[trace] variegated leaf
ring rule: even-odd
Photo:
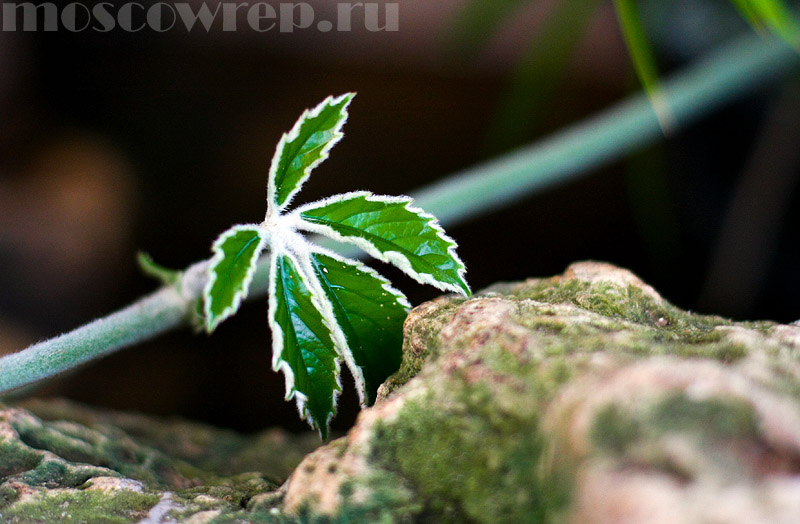
[[[317,278],[331,305],[336,322],[343,332],[347,345],[344,351],[344,357],[356,381],[362,406],[371,405],[375,400],[378,387],[399,368],[402,357],[403,327],[410,305],[403,294],[391,286],[389,281],[370,268],[359,262],[345,259],[334,254],[317,252],[311,255],[312,265]]]
[[[456,242],[446,235],[434,217],[413,206],[410,197],[393,197],[374,195],[368,192],[355,192],[336,196],[300,207],[291,213],[299,229],[328,236],[336,240],[355,244],[371,255],[385,262],[392,263],[417,281],[442,289],[469,295],[471,291],[464,278],[465,268],[455,251]]]
[[[210,262],[208,280],[203,290],[205,328],[210,334],[218,324],[236,312],[247,293],[256,268],[257,261],[266,244],[265,234],[258,225],[237,225],[223,233],[215,242],[212,248],[214,254]]]
[[[313,169],[327,158],[330,150],[343,136],[341,130],[348,117],[347,108],[355,94],[349,93],[335,98],[328,97],[313,109],[304,112],[289,133],[283,135],[278,145],[271,164],[268,180],[268,216],[275,216],[289,204],[292,198],[301,188]]]
[[[339,381],[339,356],[336,350],[332,332],[323,315],[319,297],[314,296],[308,276],[302,272],[301,265],[289,252],[280,251],[271,255],[269,317],[273,343],[273,369],[283,371],[286,379],[286,399],[295,398],[301,415],[314,427],[318,428],[323,439],[327,438],[328,425],[336,410],[336,400],[341,387]]]

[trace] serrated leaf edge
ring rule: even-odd
[[[277,146],[272,159],[268,176],[267,199],[268,205],[267,220],[273,219],[289,206],[294,197],[300,190],[309,177],[312,171],[329,157],[329,152],[344,136],[342,129],[349,116],[348,109],[350,101],[355,97],[355,93],[346,93],[337,97],[329,96],[313,108],[305,110],[288,133],[283,134]],[[318,116],[326,107],[338,104],[347,98],[351,99],[342,108],[341,117],[334,128],[332,139],[323,146],[319,158],[304,169],[303,175],[297,182],[294,189],[289,192],[285,201],[280,205],[276,202],[278,189],[275,182],[278,168],[287,144],[298,137],[302,126],[305,121]]]
[[[341,377],[341,346],[337,338],[336,330],[341,331],[334,318],[332,327],[332,307],[328,304],[331,315],[327,315],[325,309],[320,300],[321,287],[313,273],[310,278],[299,257],[293,253],[294,249],[287,249],[286,243],[273,247],[270,257],[270,268],[268,300],[268,322],[272,336],[272,369],[276,372],[283,372],[285,379],[285,401],[294,399],[300,416],[312,427],[323,433],[320,422],[315,420],[310,411],[305,408],[308,398],[304,393],[296,389],[294,385],[295,381],[294,373],[289,363],[281,358],[283,347],[283,331],[274,318],[277,308],[277,296],[276,292],[277,278],[277,261],[279,256],[285,256],[289,258],[309,291],[312,303],[319,312],[325,325],[329,330],[334,347],[338,354],[334,359],[335,373],[335,379],[338,389],[334,389],[332,393],[332,412],[328,415],[325,425],[326,431],[337,412],[338,398],[342,390]],[[327,303],[327,299],[322,291],[323,300]]]
[[[403,293],[392,286],[389,280],[372,268],[359,261],[347,258],[313,243],[308,243],[311,254],[320,254],[334,259],[340,262],[354,266],[360,271],[369,274],[381,282],[381,288],[394,297],[397,302],[408,312],[412,307]],[[340,332],[343,348],[342,355],[353,377],[359,398],[359,403],[362,408],[368,407],[366,385],[362,367],[356,363],[343,330],[336,319],[330,301],[319,283],[321,290],[331,308],[331,313],[337,328]],[[314,277],[318,280],[314,271]]]
[[[377,195],[367,191],[356,191],[336,195],[300,206],[287,215],[280,218],[291,222],[291,228],[323,235],[340,242],[354,244],[376,259],[389,263],[397,267],[417,282],[430,285],[438,289],[454,292],[466,296],[471,296],[471,290],[465,279],[466,267],[456,252],[457,244],[454,239],[447,235],[435,216],[413,205],[413,198],[406,196],[399,196]],[[466,290],[457,285],[439,281],[428,273],[419,273],[414,270],[406,257],[398,251],[392,251],[382,252],[370,242],[360,237],[345,236],[326,226],[310,222],[302,218],[301,214],[308,210],[364,196],[367,201],[390,203],[403,203],[406,210],[426,220],[428,225],[434,230],[439,238],[449,245],[447,251],[449,256],[453,258],[458,266],[457,273],[459,279],[465,286]]]
[[[219,236],[212,246],[213,255],[209,262],[208,278],[203,290],[204,308],[207,332],[211,332],[224,320],[236,312],[247,295],[254,276],[259,255],[269,246],[269,272],[268,295],[269,304],[268,321],[272,336],[272,370],[284,373],[286,386],[285,400],[295,399],[299,415],[324,436],[338,409],[338,398],[342,390],[341,377],[341,360],[345,361],[354,379],[361,406],[367,407],[368,396],[362,368],[357,365],[344,333],[335,316],[333,307],[314,269],[311,256],[315,254],[325,255],[376,278],[383,289],[408,311],[411,306],[404,294],[392,286],[390,281],[373,269],[357,260],[349,259],[306,240],[297,230],[321,234],[337,241],[356,245],[375,258],[394,265],[418,282],[468,296],[472,293],[465,279],[466,267],[456,252],[457,243],[445,233],[436,217],[415,206],[411,197],[376,195],[368,191],[357,191],[336,195],[304,205],[287,215],[282,214],[318,165],[327,159],[330,151],[345,135],[341,131],[349,116],[348,107],[356,93],[346,93],[337,97],[329,96],[312,109],[306,109],[289,132],[282,135],[272,159],[268,177],[268,201],[266,219],[260,224],[243,224],[232,227]],[[403,209],[422,219],[447,246],[447,255],[455,262],[458,285],[437,280],[432,274],[415,272],[409,259],[399,251],[380,252],[369,240],[359,237],[341,235],[332,228],[304,220],[300,214],[307,210],[361,197],[368,201],[402,205]],[[274,318],[278,307],[277,288],[277,263],[279,256],[286,256],[290,260],[309,293],[312,306],[319,312],[322,322],[328,330],[335,354],[333,360],[336,386],[332,392],[331,411],[322,425],[307,408],[308,396],[295,388],[295,375],[289,363],[282,359],[284,344],[284,331]],[[318,158],[308,165],[280,206],[276,202],[278,190],[275,179],[287,144],[298,137],[304,122],[320,115],[325,108],[344,102],[338,119],[332,130],[332,137],[321,148]],[[211,269],[226,257],[221,247],[227,239],[242,230],[257,231],[259,242],[239,290],[235,292],[232,302],[217,317],[211,318],[211,291],[218,275]]]
[[[208,268],[208,279],[203,289],[203,311],[205,319],[204,324],[208,333],[213,332],[220,323],[234,314],[240,306],[242,301],[248,294],[249,288],[256,270],[258,259],[268,243],[268,235],[260,225],[254,224],[240,224],[232,227],[221,234],[212,245],[213,256],[210,260]],[[221,247],[227,239],[239,232],[244,231],[257,231],[259,238],[259,243],[245,275],[241,289],[234,293],[233,302],[228,306],[214,319],[211,315],[211,290],[217,279],[217,275],[213,268],[226,257]]]

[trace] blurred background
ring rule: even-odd
[[[254,32],[174,28],[169,31],[1,31],[0,40],[0,353],[12,352],[108,313],[158,287],[136,269],[136,251],[148,251],[159,264],[179,268],[209,256],[211,240],[233,223],[261,221],[265,210],[266,175],[275,144],[302,111],[330,94],[357,91],[344,139],[307,183],[296,204],[355,189],[399,195],[566,128],[640,90],[611,2],[592,0],[399,0],[399,31],[369,31],[355,13],[351,31]],[[556,274],[577,259],[605,260],[631,269],[680,307],[739,318],[790,322],[800,318],[800,255],[795,228],[800,221],[800,77],[796,71],[655,144],[572,181],[475,220],[446,226],[459,245],[474,290],[493,283]],[[250,302],[211,337],[184,330],[116,354],[40,388],[38,395],[59,395],[107,407],[183,416],[245,431],[281,424],[294,430],[304,429],[292,403],[283,402],[283,377],[271,371],[265,298]],[[646,0],[638,3],[662,79],[730,39],[752,30],[727,0]],[[378,268],[417,304],[438,294],[379,264]],[[334,428],[346,429],[356,415],[356,396],[348,383]],[[336,1],[309,1],[320,18],[336,9]]]

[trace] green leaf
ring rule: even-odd
[[[218,324],[236,312],[247,293],[255,271],[258,258],[266,244],[266,239],[259,225],[237,225],[226,231],[214,242],[213,249],[214,255],[210,262],[209,277],[203,292],[204,302],[205,326],[208,333],[212,332]]]
[[[638,77],[644,88],[658,118],[663,131],[667,132],[675,126],[674,118],[663,95],[653,52],[645,33],[638,10],[635,4],[635,0],[615,0],[615,7],[625,41],[635,68]]]
[[[331,305],[335,319],[344,334],[350,354],[345,351],[345,359],[356,381],[362,406],[374,404],[378,387],[399,368],[402,357],[403,327],[410,305],[403,294],[390,286],[390,282],[370,268],[359,262],[342,258],[332,253],[317,252],[311,256],[314,272]]]
[[[314,427],[318,428],[323,439],[327,438],[328,423],[335,413],[337,396],[341,388],[339,381],[339,358],[331,331],[323,315],[319,297],[314,296],[307,276],[301,272],[300,265],[292,256],[284,251],[271,255],[269,318],[273,342],[273,370],[284,372],[286,379],[286,399],[295,398],[301,415]]]
[[[355,244],[368,253],[382,261],[391,263],[419,282],[432,285],[440,289],[452,291],[469,296],[471,290],[464,279],[465,267],[455,252],[456,242],[446,235],[434,217],[411,205],[413,201],[408,197],[393,197],[373,195],[367,191],[339,195],[303,206],[293,212],[299,229],[328,236],[336,240]]]
[[[743,18],[745,18],[755,29],[759,31],[763,29],[763,23],[758,13],[752,6],[750,0],[731,0],[731,2],[739,11]]]
[[[782,0],[732,0],[733,4],[738,8],[743,17],[758,30],[765,26],[788,43],[796,48],[800,42],[800,25],[792,12]]]
[[[304,112],[289,133],[283,135],[277,147],[270,169],[268,180],[268,217],[275,216],[290,203],[291,199],[301,188],[313,169],[327,158],[330,150],[343,136],[341,130],[348,117],[347,108],[355,94],[349,93],[335,98],[329,97],[313,109]]]

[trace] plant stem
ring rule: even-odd
[[[190,303],[172,287],[165,287],[106,317],[94,321],[70,332],[32,346],[22,351],[3,357],[0,361],[0,393],[39,381],[74,368],[79,365],[122,348],[151,338],[184,324],[187,318],[187,309]]]
[[[637,95],[595,116],[535,144],[456,174],[415,193],[418,206],[435,215],[447,226],[481,215],[516,202],[548,187],[587,174],[593,168],[606,163],[662,137],[659,121],[645,95]],[[34,383],[189,322],[189,314],[202,289],[202,282],[196,282],[202,263],[194,265],[192,285],[183,285],[180,293],[173,287],[166,287],[117,312],[63,335],[34,345],[20,352],[0,358],[0,393]],[[662,94],[676,121],[676,128],[682,127],[762,85],[774,81],[796,64],[796,56],[789,47],[776,39],[747,35],[698,61],[663,84]],[[268,279],[268,265],[262,260],[251,286],[251,297],[266,293]],[[352,256],[354,251],[347,250],[346,254]]]
[[[590,173],[593,169],[664,137],[658,119],[645,94],[639,94],[586,120],[528,146],[450,176],[413,194],[419,207],[433,214],[446,226],[513,204],[555,184],[561,184]],[[722,106],[782,76],[798,63],[797,56],[787,45],[778,39],[749,34],[700,59],[662,84],[662,94],[675,120],[675,132]]]

